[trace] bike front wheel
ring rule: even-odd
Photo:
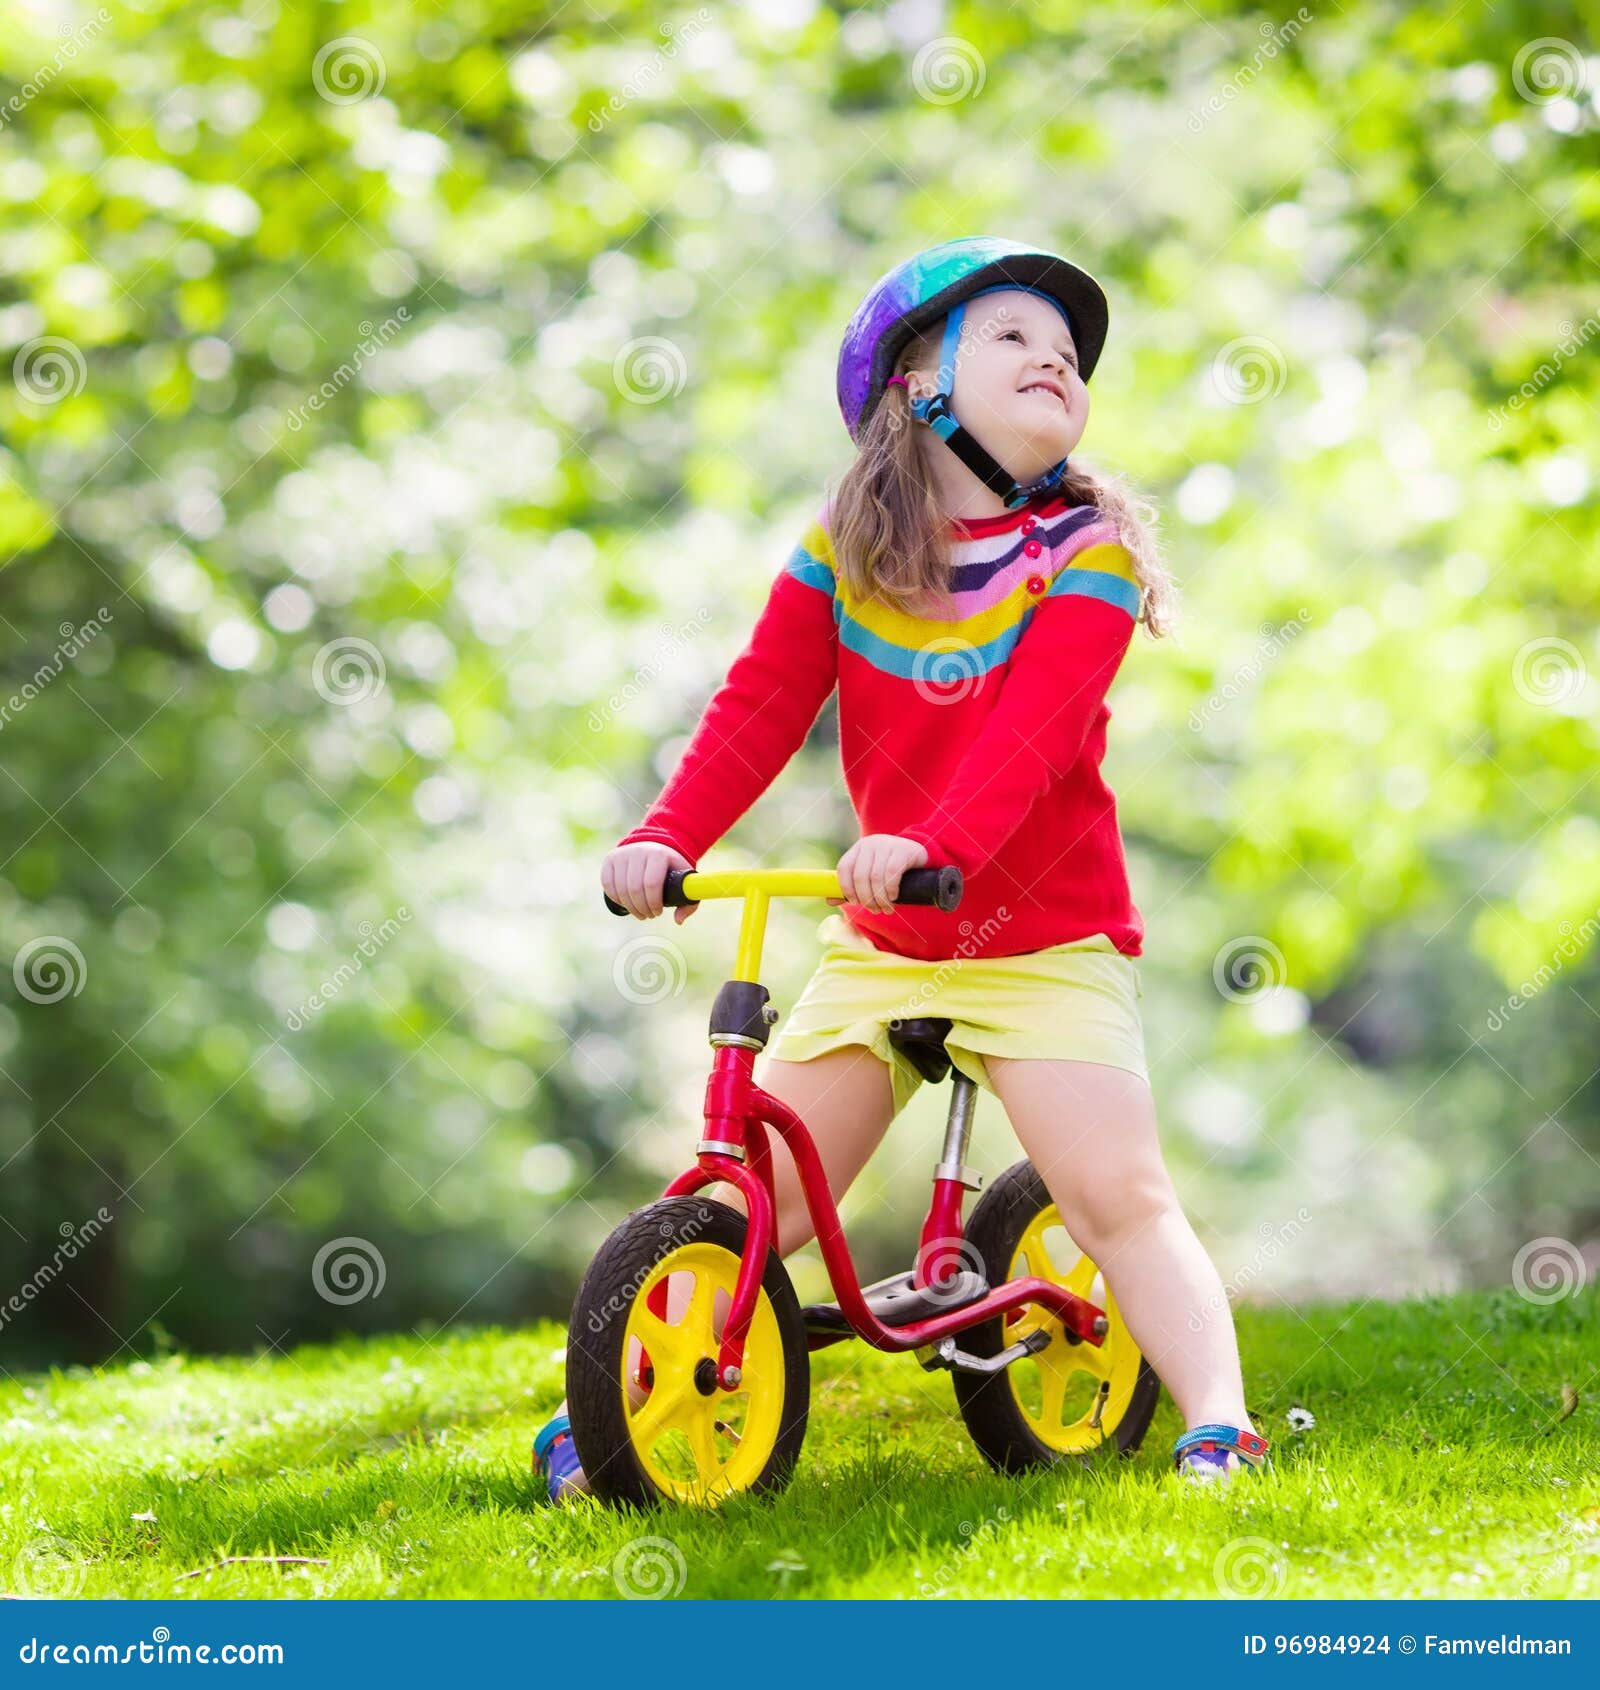
[[[582,1470],[594,1493],[608,1503],[648,1506],[667,1500],[712,1507],[733,1494],[778,1492],[788,1483],[805,1436],[809,1405],[809,1352],[799,1305],[781,1258],[769,1250],[745,1347],[739,1386],[725,1391],[715,1382],[719,1333],[734,1291],[747,1230],[746,1218],[728,1205],[698,1194],[661,1199],[632,1213],[607,1239],[583,1278],[573,1306],[567,1351],[568,1412]]]

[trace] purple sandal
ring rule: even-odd
[[[580,1493],[581,1489],[575,1481],[582,1478],[582,1471],[571,1430],[569,1417],[563,1412],[554,1416],[537,1434],[533,1446],[532,1471],[546,1480],[549,1499],[553,1502],[563,1501],[567,1492]]]
[[[1187,1479],[1198,1481],[1229,1478],[1228,1456],[1230,1452],[1237,1454],[1241,1465],[1256,1470],[1271,1469],[1267,1440],[1254,1432],[1218,1423],[1209,1423],[1188,1430],[1176,1440],[1173,1450],[1176,1469]]]

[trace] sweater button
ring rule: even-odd
[[[1036,573],[1029,576],[1024,584],[1030,593],[1036,595],[1042,594],[1046,589],[1047,583],[1042,575]]]
[[[1026,555],[1035,557],[1041,554],[1043,547],[1041,541],[1030,539],[1025,545],[1023,549]]]
[[[1032,533],[1038,525],[1036,518],[1029,516],[1024,522],[1021,527],[1021,532],[1026,535]]]

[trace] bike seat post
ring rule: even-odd
[[[973,1191],[981,1190],[982,1176],[966,1165],[973,1127],[978,1087],[974,1081],[958,1069],[952,1069],[952,1091],[943,1146],[939,1163],[934,1172],[934,1179],[950,1179]]]

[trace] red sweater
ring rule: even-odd
[[[1144,925],[1131,899],[1114,797],[1100,775],[1110,711],[1105,697],[1131,640],[1141,600],[1131,561],[1113,523],[1092,506],[1069,506],[1051,496],[1006,515],[952,523],[954,622],[912,617],[877,599],[857,600],[836,573],[823,510],[778,573],[751,637],[713,698],[661,795],[622,843],[649,839],[670,845],[695,865],[760,796],[802,743],[836,684],[842,767],[862,834],[893,834],[923,843],[931,866],[954,862],[964,873],[964,898],[955,912],[906,905],[884,915],[847,902],[843,913],[876,947],[925,960],[1022,954],[1102,932],[1126,955],[1140,955]]]

